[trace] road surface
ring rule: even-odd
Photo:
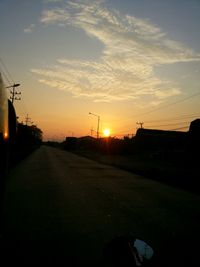
[[[200,218],[200,197],[196,195],[161,184],[113,167],[100,164],[94,161],[54,148],[42,146],[12,170],[7,180],[4,209],[4,234],[1,247],[6,261],[17,262],[24,264],[38,266],[42,263],[43,265],[88,266],[108,266],[102,254],[106,245],[114,236],[131,234],[143,239],[153,246],[155,253],[162,262],[162,266],[173,266],[172,261],[174,257],[179,263],[190,261],[190,266],[199,259],[195,253],[200,240],[199,222]]]

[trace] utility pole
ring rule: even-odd
[[[99,137],[99,130],[100,120],[100,116],[92,113],[90,111],[89,113],[90,115],[94,115],[94,116],[98,117],[97,128],[97,140]]]
[[[21,92],[17,92],[16,89],[16,87],[20,86],[20,84],[15,84],[15,83],[11,86],[5,87],[8,88],[12,88],[12,90],[10,92],[11,95],[10,98],[13,105],[14,101],[15,100],[20,100],[22,99],[15,96],[17,95],[21,95]]]
[[[67,132],[70,133],[70,137],[74,137],[74,132],[70,131]]]
[[[91,131],[91,138],[93,135],[94,130],[92,126]]]
[[[144,128],[143,127],[144,122],[137,122],[136,124],[140,125],[140,128]]]
[[[30,122],[31,124],[31,118],[28,117],[28,113],[25,119],[25,123],[27,127]]]

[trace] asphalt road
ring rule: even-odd
[[[199,266],[198,251],[200,239],[199,223],[200,219],[200,197],[196,195],[161,184],[113,167],[100,164],[94,161],[60,150],[46,146],[42,146],[12,170],[7,178],[4,208],[4,233],[1,246],[3,257],[7,264],[12,262],[26,265],[43,266],[49,265],[78,266],[110,266],[103,256],[103,252],[106,245],[113,237],[130,234],[143,239],[153,247],[156,256],[155,267],[161,262],[161,266],[176,266],[177,262],[185,266]]]

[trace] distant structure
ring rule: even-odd
[[[189,131],[192,135],[197,136],[199,136],[200,139],[200,119],[196,119],[190,123],[190,126]]]
[[[187,134],[186,132],[172,131],[159,130],[153,129],[149,129],[139,128],[136,133],[135,139],[138,146],[146,150],[154,150],[167,149],[167,150],[175,148],[179,148],[184,146],[187,138]]]
[[[191,152],[196,152],[200,150],[200,120],[199,118],[194,120],[190,123],[190,126],[188,136],[188,150]]]
[[[172,150],[187,151],[192,156],[196,157],[195,155],[197,151],[200,151],[200,120],[199,118],[194,120],[190,123],[189,131],[188,132],[176,131],[170,131],[153,129],[149,129],[139,128],[136,133],[135,139],[136,145],[139,149],[144,150],[160,151],[163,150],[167,151]]]
[[[63,144],[64,148],[64,149],[68,150],[72,150],[76,149],[77,145],[77,138],[75,137],[66,137],[66,138]]]
[[[29,124],[31,124],[31,118],[29,118],[28,113],[25,119],[25,123],[28,127]]]

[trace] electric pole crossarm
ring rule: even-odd
[[[12,90],[10,92],[11,95],[10,98],[13,105],[15,99],[16,100],[20,100],[22,99],[15,96],[20,95],[21,95],[21,92],[17,92],[16,89],[16,87],[20,86],[20,84],[15,84],[15,82],[12,86],[8,86],[5,88],[12,88]]]
[[[140,128],[144,128],[143,127],[144,122],[137,122],[136,124],[140,125]]]

